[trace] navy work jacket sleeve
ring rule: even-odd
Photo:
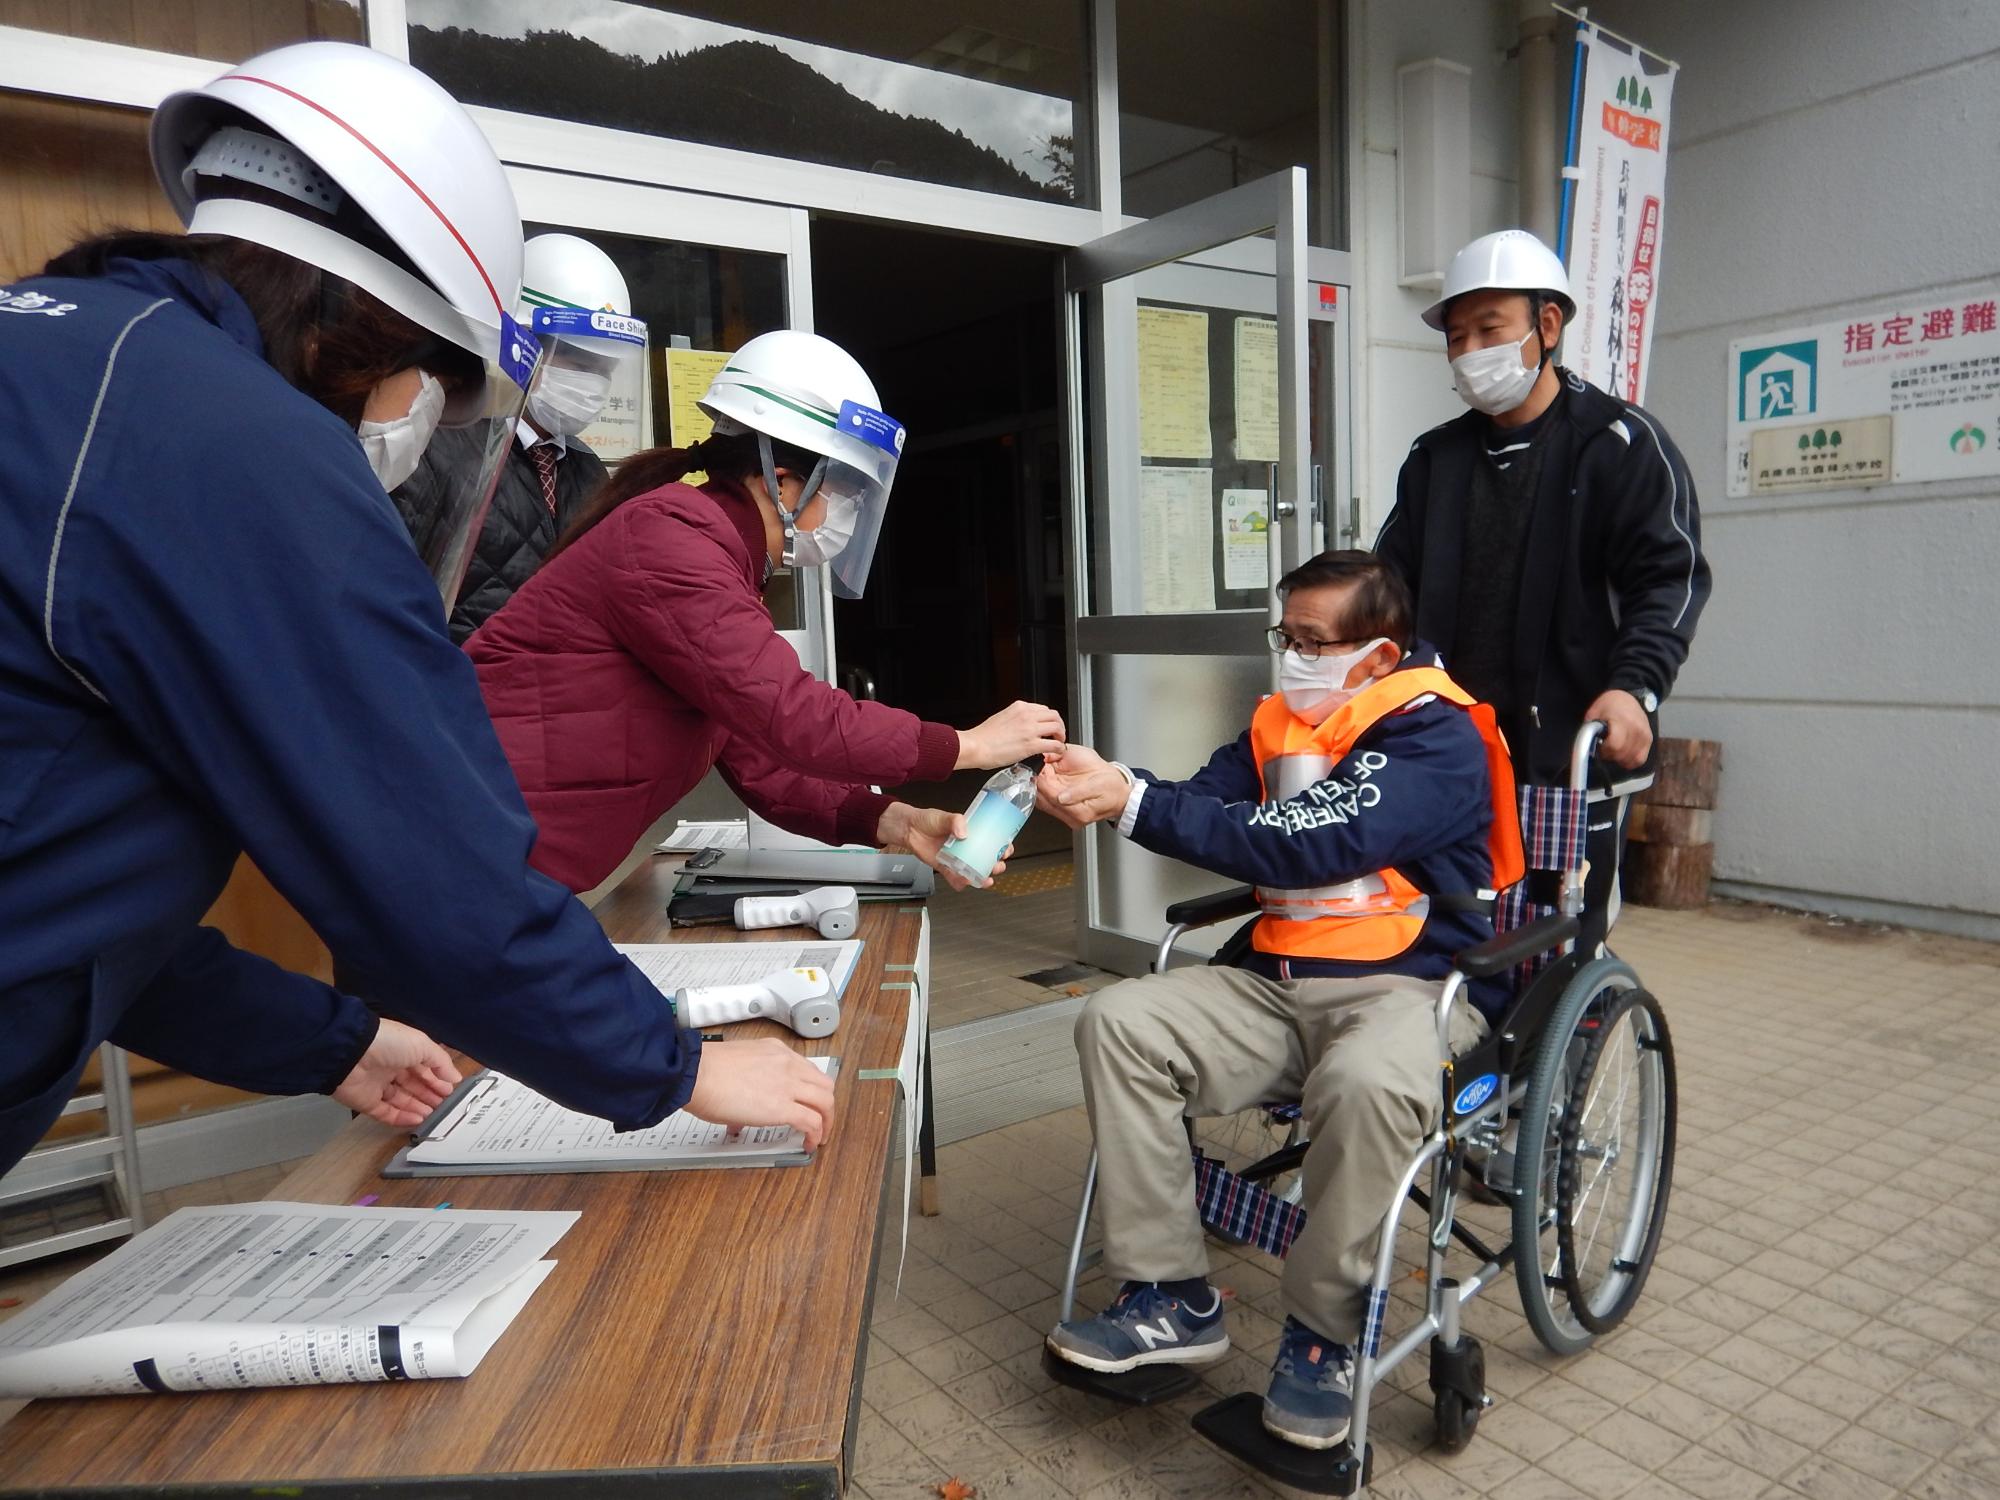
[[[1381,721],[1322,779],[1290,800],[1260,802],[1246,737],[1220,752],[1197,778],[1181,783],[1148,782],[1132,834],[1140,846],[1246,883],[1280,889],[1337,883],[1402,866],[1481,833],[1490,825],[1491,807],[1483,745],[1469,718],[1457,708],[1434,701]],[[1247,796],[1239,769],[1225,772],[1218,761],[1250,768]]]
[[[437,591],[349,429],[245,352],[243,388],[230,399],[179,399],[167,415],[155,393],[109,391],[51,577],[49,641],[69,669],[110,707],[164,774],[233,831],[254,861],[327,943],[360,994],[566,1104],[630,1128],[656,1122],[688,1098],[700,1041],[675,1027],[670,1006],[609,943],[587,910],[527,863],[535,831],[487,717],[470,662],[448,639]],[[166,972],[127,1029],[134,1046],[209,1077],[226,1078],[245,1042],[231,1020],[272,974],[259,960],[208,943]],[[172,354],[135,341],[117,380],[171,384]],[[171,1037],[177,996],[187,1025],[207,1035]]]
[[[329,1093],[337,1088],[373,1039],[379,1023],[366,1008],[316,981],[233,947],[217,930],[203,926],[195,929],[121,1016],[109,1040],[142,1056],[209,1080],[256,1093]]]

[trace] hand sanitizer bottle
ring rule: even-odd
[[[967,812],[968,836],[947,841],[940,851],[937,864],[976,887],[984,882],[1003,852],[1025,824],[1035,805],[1034,772],[1020,763],[997,771],[985,784]]]

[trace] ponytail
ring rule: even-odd
[[[585,503],[545,560],[545,564],[567,548],[624,502],[682,480],[690,472],[705,471],[711,478],[741,483],[760,469],[757,433],[744,431],[724,435],[715,433],[685,448],[657,447],[625,459]],[[773,443],[775,464],[803,473],[809,472],[817,457],[782,443]]]

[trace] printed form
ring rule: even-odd
[[[181,1209],[46,1295],[40,1302],[0,1327],[0,1397],[86,1396],[465,1376],[471,1373],[555,1265],[545,1254],[580,1216],[574,1212],[459,1211],[260,1202]]]

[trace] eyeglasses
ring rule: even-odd
[[[1291,637],[1282,626],[1268,627],[1266,634],[1270,649],[1277,654],[1293,650],[1304,660],[1315,660],[1324,652],[1350,643],[1341,641],[1323,641]]]

